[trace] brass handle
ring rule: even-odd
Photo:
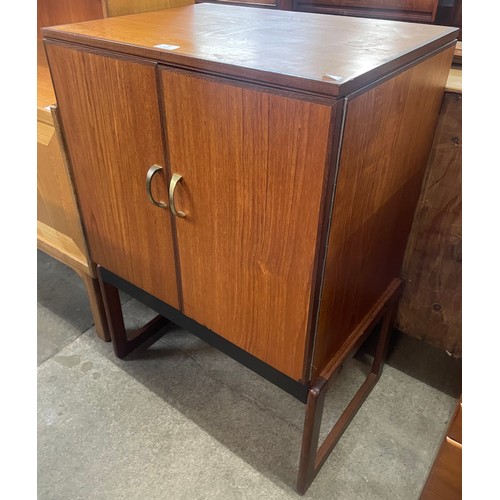
[[[178,183],[182,178],[182,176],[174,172],[171,179],[169,189],[169,203],[171,212],[174,216],[182,218],[186,217],[185,213],[181,211],[177,211],[175,205],[175,190]]]
[[[162,167],[158,165],[154,165],[149,168],[147,173],[146,180],[146,189],[148,200],[154,205],[160,208],[166,208],[167,206],[165,203],[156,201],[153,197],[151,190],[151,185],[153,178],[155,174],[162,170]]]

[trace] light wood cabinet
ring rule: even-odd
[[[116,292],[118,286],[175,322],[201,336],[307,404],[298,488],[304,492],[379,376],[391,320],[402,285],[399,274],[458,32],[451,28],[391,23],[391,38],[377,21],[206,4],[43,30],[77,194],[93,260],[98,264],[115,350],[121,357],[152,333],[149,328],[126,337]],[[371,373],[319,450],[317,446],[324,395],[339,368],[379,321],[383,324]],[[370,52],[358,36],[363,31],[369,33]],[[273,43],[286,34],[287,45]]]

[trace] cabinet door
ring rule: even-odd
[[[92,260],[120,276],[175,307],[179,307],[170,216],[167,210],[149,203],[146,191],[146,175],[152,165],[164,166],[164,153],[159,111],[155,65],[136,59],[116,58],[101,54],[82,51],[51,43],[46,46],[75,184]],[[165,172],[159,171],[152,180],[153,195],[166,203],[167,196]]]
[[[176,209],[185,213],[187,217],[176,219],[184,313],[265,362],[297,380],[303,376],[306,339],[312,288],[319,215],[327,154],[332,107],[253,88],[238,86],[221,79],[205,78],[189,72],[163,69],[161,75],[167,130],[170,171],[183,176],[174,193]]]

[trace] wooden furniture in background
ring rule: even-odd
[[[453,0],[446,2],[439,2],[443,5],[439,5],[438,8],[435,21],[436,24],[444,25],[453,26],[460,28],[458,38],[461,42],[462,38],[462,0]]]
[[[285,10],[292,10],[305,12],[375,18],[425,23],[433,23],[439,25],[453,26],[462,29],[462,0],[451,0],[445,4],[435,0],[195,0],[199,3],[219,3],[229,5],[238,5]],[[462,34],[460,30],[458,40],[462,40]]]
[[[93,19],[98,19],[103,17],[103,9],[101,0],[37,0],[37,37],[41,39],[41,28],[45,27],[71,23],[75,23]]]
[[[109,331],[95,266],[90,258],[75,198],[73,185],[67,166],[64,145],[58,129],[58,115],[56,100],[41,38],[41,27],[72,23],[118,15],[192,4],[194,0],[136,0],[124,2],[120,0],[38,0],[37,32],[38,36],[37,59],[37,86],[38,90],[37,113],[38,136],[37,141],[37,236],[38,248],[75,270],[81,277],[84,283],[97,333],[104,340],[110,340]]]
[[[67,157],[60,131],[56,100],[41,38],[41,28],[50,26],[103,18],[101,0],[37,0],[37,231],[37,245],[39,249],[73,269],[82,278],[86,291],[97,334],[102,340],[110,341],[109,330],[95,265],[90,259],[77,205],[72,182],[67,165]]]
[[[112,17],[151,11],[186,6],[194,3],[194,0],[102,0],[102,6],[104,17]]]
[[[450,421],[450,425],[437,453],[435,460],[421,494],[420,500],[460,500],[462,497],[462,402],[461,398]]]
[[[425,341],[458,357],[461,353],[461,337],[462,323],[461,318],[462,234],[461,221],[462,209],[461,184],[462,152],[462,67],[453,67],[450,71],[434,140],[406,252],[402,273],[407,282],[398,310],[396,326],[399,330]]]
[[[435,18],[438,5],[438,0],[293,0],[293,10],[311,12],[341,15],[400,20],[403,21],[415,21],[425,23],[432,23]]]
[[[305,403],[307,407],[297,489],[303,494],[379,377],[395,306],[402,288],[400,270],[456,40],[457,29],[401,23],[391,24],[392,39],[378,21],[216,5],[199,5],[43,30],[79,203],[93,261],[97,263],[115,352],[122,357],[152,334],[149,327],[127,338],[116,288],[121,288],[163,315],[221,349]],[[324,396],[340,367],[379,322],[384,323],[371,373],[319,450],[317,445]],[[368,54],[357,34],[364,31],[371,48]]]

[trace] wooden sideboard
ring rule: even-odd
[[[121,358],[151,336],[163,322],[161,317],[137,332],[125,332],[118,294],[119,287],[244,364],[307,404],[298,481],[298,491],[304,493],[380,375],[389,329],[402,285],[399,275],[458,33],[453,28],[208,4],[193,6],[44,29],[45,43],[77,195],[93,261],[97,263],[115,352]],[[324,397],[338,370],[378,323],[382,324],[373,365],[368,377],[322,445],[318,446]]]

